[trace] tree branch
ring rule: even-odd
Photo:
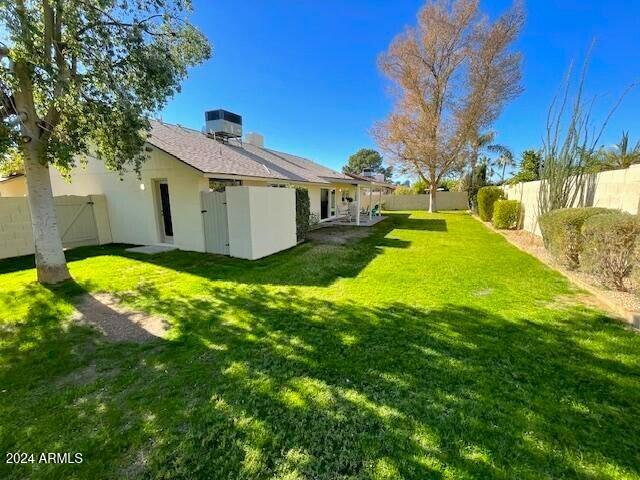
[[[50,4],[49,0],[42,0],[43,17],[44,29],[44,59],[46,64],[49,65],[51,64],[51,57],[53,45],[53,39],[54,17],[53,9]]]

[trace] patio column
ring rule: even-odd
[[[379,204],[378,212],[378,216],[381,216],[382,200],[383,191],[383,187],[380,187],[379,192],[379,201],[378,206]]]
[[[361,195],[360,186],[358,183],[356,186],[356,225],[360,227],[360,219],[361,201],[360,197]]]
[[[369,208],[369,218],[370,224],[372,220],[372,216],[373,204],[372,206],[373,198],[373,183],[370,183],[369,188],[369,193],[368,198],[369,204],[368,202]]]

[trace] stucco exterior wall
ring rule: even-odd
[[[341,202],[342,197],[341,192],[344,191],[347,195],[355,200],[356,193],[356,189],[355,185],[337,183],[322,185],[316,185],[274,180],[270,181],[260,180],[242,180],[242,186],[256,186],[265,187],[271,184],[288,184],[292,186],[306,188],[309,194],[310,204],[310,213],[316,215],[319,220],[321,208],[320,204],[321,192],[321,188],[336,189],[336,204],[338,208],[347,209],[347,202]]]
[[[285,188],[273,188],[240,186],[241,187],[227,187],[226,194],[229,235],[229,248],[231,256],[253,260],[296,246],[295,205],[295,193],[293,189]]]
[[[21,176],[0,182],[0,197],[23,197],[27,195],[27,187],[25,177]]]
[[[639,213],[640,191],[640,165],[634,165],[626,169],[607,171],[592,176],[589,180],[585,200],[581,205],[618,209],[634,214]],[[538,197],[541,181],[535,181],[504,186],[505,193],[509,199],[522,201],[524,214],[523,226],[524,229],[537,235],[541,235],[538,223]]]
[[[140,179],[135,172],[127,172],[120,178],[119,174],[107,170],[102,162],[93,158],[89,158],[87,165],[78,167],[72,172],[71,181],[67,182],[54,168],[51,176],[54,195],[78,195],[101,194],[106,196],[112,237],[114,242],[138,244],[156,244],[161,242],[161,222],[157,207],[158,200],[155,182],[159,180],[166,180],[168,184],[174,234],[173,244],[180,249],[198,251],[205,251],[203,226],[202,222],[200,192],[208,187],[208,181],[197,171],[159,150],[153,149],[148,160],[143,164]]]

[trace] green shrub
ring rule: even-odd
[[[477,195],[478,211],[480,218],[484,221],[491,221],[493,214],[494,203],[498,200],[504,198],[504,191],[499,187],[489,186],[480,188]]]
[[[581,255],[581,266],[587,271],[595,275],[603,284],[612,286],[618,290],[626,291],[625,280],[631,273],[640,258],[638,248],[638,239],[640,235],[640,220],[638,216],[622,212],[613,212],[590,217],[584,223],[582,230],[584,238],[584,246]]]
[[[401,186],[397,186],[394,192],[395,195],[410,195],[414,194],[414,190],[411,188],[406,186],[400,185]]]
[[[296,232],[297,240],[301,241],[305,239],[310,226],[310,201],[308,192],[306,188],[299,187],[295,189],[296,195]]]
[[[582,249],[583,241],[583,236],[581,232],[582,227],[585,221],[589,218],[596,215],[612,212],[610,209],[591,207],[584,208],[569,208],[553,210],[539,217],[539,222],[545,246],[558,261],[569,268],[574,269],[579,266],[579,256]]]
[[[413,183],[411,187],[413,191],[413,194],[427,194],[429,191],[429,183],[423,180],[419,180],[414,183]]]
[[[516,200],[498,200],[494,203],[494,207],[492,221],[494,226],[499,229],[515,229],[519,228],[522,214],[522,203]]]

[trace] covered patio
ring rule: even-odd
[[[383,203],[383,195],[392,190],[392,185],[374,178],[351,174],[347,174],[354,179],[355,191],[355,200],[341,207],[338,207],[336,218],[322,223],[321,226],[342,225],[365,226],[372,226],[385,219],[381,214]]]

